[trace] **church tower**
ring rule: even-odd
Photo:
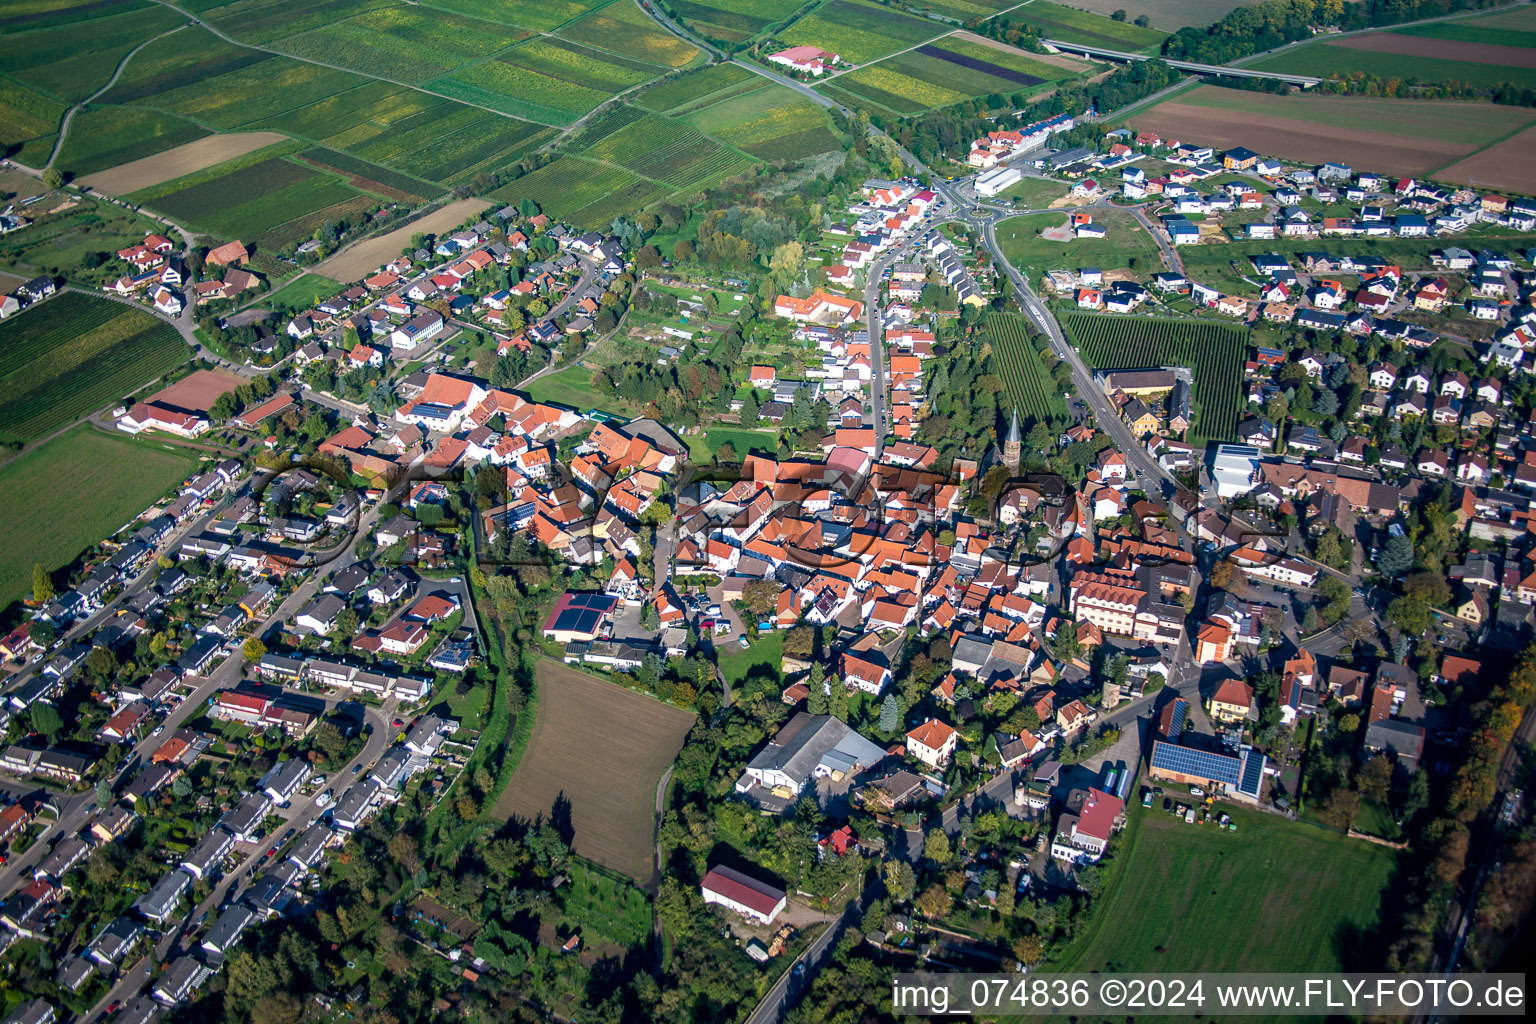
[[[1017,474],[1020,468],[1022,457],[1022,444],[1016,408],[1013,412],[1011,424],[1003,446],[1003,460],[1011,472]]]

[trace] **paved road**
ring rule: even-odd
[[[848,929],[855,926],[883,888],[883,884],[877,880],[864,890],[813,942],[780,977],[747,1019],[746,1024],[776,1024],[794,1007],[807,991],[816,973],[830,958],[836,943]]]

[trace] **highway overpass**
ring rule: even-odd
[[[1315,86],[1322,80],[1318,77],[1278,73],[1160,58],[1152,58],[1142,54],[1130,53],[1052,39],[1042,40],[1056,50],[1106,60],[1126,62],[1163,59],[1170,67],[1193,74],[1274,80],[1305,88]]]

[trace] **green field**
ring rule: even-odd
[[[1221,804],[1239,826],[1238,833],[1176,821],[1159,807],[1154,810],[1130,807],[1131,823],[1112,849],[1112,877],[1063,955],[1051,964],[1052,971],[1174,971],[1229,972],[1274,970],[1279,963],[1292,972],[1366,970],[1379,946],[1370,942],[1385,891],[1394,874],[1394,851],[1276,816]]]
[[[842,149],[843,143],[823,108],[783,85],[769,84],[753,91],[734,96],[690,112],[682,119],[699,130],[763,160],[794,160]]]
[[[738,461],[751,451],[772,454],[777,452],[778,434],[771,430],[709,428],[701,435],[690,435],[687,440],[691,458],[696,462],[703,462],[715,458],[721,446],[728,443],[733,447]]]
[[[561,29],[559,34],[569,40],[615,53],[630,58],[669,68],[683,68],[700,56],[700,50],[660,27],[634,3],[618,2],[603,8]]]
[[[637,95],[635,102],[644,108],[659,112],[676,112],[682,109],[723,99],[726,95],[758,88],[762,78],[737,64],[716,64],[674,77]]]
[[[47,200],[28,209],[37,218],[27,229],[0,236],[0,267],[11,265],[19,275],[32,276],[45,269],[68,273],[79,283],[108,283],[120,272],[108,263],[117,250],[141,241],[146,233],[164,229],[162,224],[108,203],[85,200],[63,212],[43,214],[43,209],[53,209],[53,200]],[[102,265],[98,270],[89,272],[80,269],[83,260],[90,254],[101,254]]]
[[[1033,420],[1046,422],[1065,420],[1067,416],[1066,402],[1055,382],[1048,373],[1039,353],[1030,342],[1024,328],[1024,320],[1020,316],[995,314],[988,317],[984,326],[984,334],[991,339],[995,358],[1015,409]]]
[[[1154,50],[1169,33],[1137,26],[1130,21],[1118,22],[1106,16],[1078,10],[1041,0],[1033,0],[1029,4],[1009,13],[1006,17],[1013,22],[1029,25],[1039,30],[1044,37],[1069,42],[1131,52]]]
[[[667,196],[672,191],[668,187],[642,178],[626,169],[593,162],[572,156],[565,156],[500,188],[491,194],[493,201],[515,204],[526,198],[533,199],[548,216],[592,228],[608,224],[617,214],[638,210]]]
[[[1507,11],[1502,11],[1475,17],[1390,29],[1395,34],[1492,45],[1536,48],[1536,8],[1526,5]]]
[[[1133,22],[1137,17],[1145,15],[1150,18],[1153,29],[1166,33],[1185,27],[1206,27],[1218,21],[1232,10],[1244,6],[1250,6],[1263,0],[1070,0],[1071,6],[1092,14],[1108,17],[1117,11],[1124,11],[1128,21]]]
[[[780,630],[755,638],[750,647],[745,650],[739,647],[734,636],[720,636],[717,643],[718,666],[727,681],[734,685],[739,684],[752,674],[762,674],[766,667],[770,676],[777,677],[781,671],[783,634]],[[755,631],[755,627],[748,623],[749,628]]]
[[[148,312],[117,302],[68,291],[0,323],[0,438],[32,442],[99,408],[115,401],[185,361],[188,352],[176,330]]]
[[[582,134],[571,148],[585,157],[622,167],[674,190],[690,190],[704,187],[752,166],[753,161],[681,122],[621,105],[606,114]]]
[[[70,104],[84,98],[106,84],[119,61],[134,47],[146,39],[181,24],[184,19],[166,7],[154,4],[126,10],[127,5],[95,9],[86,27],[76,23],[40,28],[19,27],[0,36],[0,68],[5,68],[6,76]]]
[[[1244,404],[1241,385],[1248,333],[1247,329],[1224,324],[1156,319],[1151,317],[1116,316],[1071,312],[1059,318],[1066,332],[1090,368],[1103,369],[1179,366],[1192,369],[1194,377],[1192,400],[1194,422],[1189,439],[1197,445],[1209,441],[1231,440]]]
[[[51,571],[72,562],[81,552],[121,527],[190,473],[199,461],[182,448],[104,434],[84,424],[0,467],[0,514],[7,524],[7,542],[0,556],[0,601],[8,602],[30,592],[32,565],[39,562]]]
[[[308,272],[302,274],[279,290],[264,299],[262,306],[295,313],[312,309],[319,301],[330,297],[345,289],[345,285],[318,273]]]
[[[650,935],[652,927],[651,907],[644,893],[626,880],[616,879],[577,859],[573,862],[568,873],[571,884],[560,889],[563,912],[574,922],[579,923],[583,933],[625,949],[641,945]]]
[[[1536,69],[1524,67],[1366,50],[1323,41],[1315,41],[1286,50],[1284,54],[1245,64],[1249,68],[1323,77],[1361,72],[1384,79],[1399,79],[1409,83],[1430,83],[1453,82],[1486,88],[1512,82],[1524,86],[1536,86]]]
[[[682,22],[707,38],[726,44],[740,43],[763,33],[765,29],[780,23],[805,5],[801,0],[714,0],[710,2],[694,2],[690,0],[669,0],[669,5]]]
[[[617,399],[597,393],[591,386],[592,370],[578,364],[543,376],[532,382],[524,391],[532,401],[557,404],[573,408],[583,413],[591,409],[619,413],[621,404]]]
[[[667,67],[611,53],[559,38],[539,37],[512,48],[491,60],[478,63],[430,83],[434,90],[513,115],[548,124],[566,125],[614,96],[663,74]]]
[[[1065,197],[1069,191],[1068,186],[1059,181],[1025,177],[995,197],[999,199],[1017,200],[1019,206],[1028,209],[1045,207],[1055,200]]]
[[[612,2],[611,0],[521,0],[432,0],[431,6],[482,19],[500,22],[538,31],[549,31],[580,18],[592,10]]]
[[[949,31],[952,26],[900,13],[894,9],[856,0],[831,0],[775,35],[777,39],[788,46],[809,45],[838,54],[843,61],[855,64],[871,62]]]
[[[1040,232],[1045,229],[1059,227],[1067,221],[1067,211],[1020,216],[1000,222],[995,229],[995,235],[1006,257],[1032,280],[1048,270],[1092,266],[1108,269],[1132,266],[1131,261],[1136,261],[1133,268],[1147,274],[1161,269],[1156,243],[1128,211],[1094,209],[1094,221],[1105,226],[1107,233],[1104,239],[1060,242],[1041,237]]]
[[[1030,57],[1021,51],[1000,48],[949,36],[835,78],[836,88],[900,114],[910,114],[987,95],[1026,92],[1071,76],[1066,69]]]

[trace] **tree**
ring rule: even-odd
[[[35,563],[32,575],[33,598],[38,605],[45,606],[54,599],[56,592],[50,576],[41,563]]]
[[[1151,28],[1152,24],[1151,20],[1148,15],[1144,14],[1137,16],[1133,23],[1139,27],[1146,28]]]
[[[927,858],[941,865],[947,864],[952,856],[951,846],[949,838],[942,828],[935,827],[928,832],[924,844],[924,853]]]
[[[64,724],[58,710],[51,704],[44,702],[35,702],[30,709],[31,726],[46,737],[50,745],[54,743],[57,736],[64,728]]]
[[[1377,569],[1384,575],[1392,577],[1402,574],[1414,566],[1415,556],[1412,540],[1405,534],[1392,535],[1379,551],[1376,562]]]
[[[922,915],[931,919],[937,919],[943,917],[949,910],[952,904],[952,897],[939,885],[933,885],[923,892],[916,900],[916,907]]]
[[[1127,21],[1128,17],[1127,11],[1123,9],[1116,9],[1111,15],[1112,20],[1123,22]]]
[[[915,890],[916,879],[912,867],[905,860],[891,860],[883,864],[883,873],[888,890],[895,899],[902,902],[910,900]]]
[[[242,647],[242,653],[247,661],[253,663],[259,662],[267,652],[266,646],[259,638],[251,637],[245,641]]]
[[[62,172],[56,168],[50,167],[44,170],[41,177],[44,184],[48,189],[55,190],[61,188],[64,183],[64,177]]]
[[[783,585],[773,580],[754,580],[744,585],[742,593],[743,602],[754,617],[760,620],[776,613],[779,595],[784,591]]]
[[[1018,938],[1012,945],[1012,951],[1018,962],[1027,966],[1031,966],[1039,962],[1043,955],[1044,951],[1042,942],[1036,933]]]
[[[1220,559],[1212,567],[1209,582],[1213,588],[1221,590],[1232,590],[1241,585],[1241,572],[1235,564],[1225,559]]]
[[[112,802],[114,793],[110,782],[104,779],[95,784],[95,794],[98,807],[104,808],[109,806]]]
[[[824,715],[828,713],[828,702],[825,684],[825,669],[819,662],[812,665],[808,683],[809,692],[807,706],[809,713],[816,715]]]
[[[895,692],[888,692],[883,699],[879,720],[879,730],[884,733],[895,733],[901,724],[900,712]]]

